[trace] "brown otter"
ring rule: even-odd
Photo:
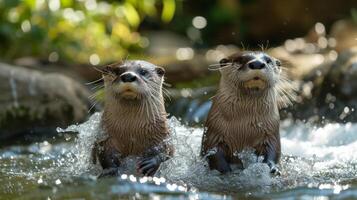
[[[281,66],[280,61],[262,52],[239,52],[221,60],[220,65],[221,78],[218,92],[212,99],[213,103],[206,122],[205,129],[202,141],[201,156],[207,156],[210,169],[215,169],[223,173],[231,171],[231,164],[237,164],[241,166],[241,161],[235,154],[247,148],[251,148],[255,149],[256,154],[265,157],[263,161],[269,165],[272,173],[278,172],[276,165],[278,162],[281,154],[281,150],[279,130],[279,123],[280,119],[278,109],[279,91],[281,88],[277,85],[281,79]]]
[[[105,104],[101,124],[107,138],[95,143],[93,150],[94,161],[98,160],[104,170],[101,176],[112,175],[117,175],[122,159],[128,156],[139,156],[141,158],[137,164],[137,170],[144,175],[153,176],[162,162],[166,160],[172,155],[173,151],[170,145],[165,142],[169,135],[167,120],[167,116],[164,105],[164,101],[162,93],[162,88],[164,69],[147,62],[135,60],[116,63],[106,66],[102,72],[104,81],[105,91]]]

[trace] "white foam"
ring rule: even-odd
[[[282,174],[280,177],[272,177],[266,164],[262,163],[254,163],[250,162],[255,155],[251,152],[246,152],[244,156],[247,160],[245,164],[246,168],[242,171],[237,169],[230,173],[222,175],[215,171],[208,170],[206,161],[199,156],[203,128],[193,128],[182,125],[176,118],[172,117],[169,121],[172,134],[171,141],[175,148],[175,155],[169,160],[162,165],[156,175],[161,176],[166,178],[168,182],[189,186],[193,190],[196,188],[211,191],[221,192],[226,191],[236,191],[243,188],[261,188],[261,192],[282,187],[286,188],[309,184],[316,185],[326,182],[334,182],[346,178],[350,178],[356,175],[355,169],[356,165],[357,135],[353,133],[357,132],[357,124],[328,124],[319,128],[314,128],[307,124],[302,123],[296,124],[284,122],[282,126],[281,133],[282,150],[283,156],[280,163]],[[97,137],[99,129],[101,113],[96,113],[85,123],[77,126],[75,125],[69,127],[66,131],[77,131],[80,133],[74,149],[77,160],[72,169],[78,174],[82,173],[92,167],[89,163],[90,153],[91,146]],[[135,162],[130,159],[128,166],[133,166]]]

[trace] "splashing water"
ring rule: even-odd
[[[282,176],[271,176],[267,165],[257,160],[252,150],[248,150],[239,154],[243,161],[244,170],[234,169],[232,173],[222,175],[215,171],[208,170],[206,161],[199,156],[203,129],[184,126],[174,117],[169,119],[170,128],[172,133],[171,141],[176,149],[174,157],[162,164],[154,179],[130,175],[135,173],[135,158],[126,158],[125,165],[120,171],[124,174],[117,178],[96,180],[96,176],[100,171],[100,167],[91,164],[91,148],[95,140],[103,136],[100,126],[101,113],[94,113],[87,122],[79,125],[73,125],[64,130],[58,128],[65,140],[57,140],[53,143],[46,141],[25,146],[13,146],[0,150],[0,197],[17,197],[24,195],[34,198],[52,197],[57,198],[74,198],[85,197],[99,199],[104,199],[120,195],[129,198],[191,198],[218,199],[234,197],[283,198],[294,195],[308,197],[345,197],[350,198],[357,197],[356,161],[357,139],[357,124],[328,124],[321,127],[315,128],[308,124],[300,123],[294,124],[290,121],[283,121],[281,128],[281,138],[283,155],[279,166],[282,172]],[[63,132],[79,132],[77,136]]]

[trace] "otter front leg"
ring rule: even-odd
[[[173,153],[173,147],[167,144],[163,144],[163,145],[156,146],[148,149],[141,160],[137,163],[137,170],[144,175],[149,176],[153,176],[159,168],[162,162],[166,161],[167,160],[171,157]]]
[[[99,178],[109,176],[117,176],[118,174],[118,169],[120,165],[120,153],[113,148],[111,146],[108,140],[109,139],[106,139],[95,143],[93,149],[92,148],[93,161],[94,165],[98,159],[100,161],[99,162],[103,169],[102,173],[99,176]]]
[[[208,159],[209,166],[211,170],[214,169],[215,169],[224,174],[228,172],[232,171],[232,170],[226,156],[227,148],[225,148],[225,145],[221,144],[216,147],[217,151],[216,153],[207,157]]]
[[[264,158],[263,162],[267,164],[270,168],[271,173],[275,174],[280,175],[280,172],[276,165],[278,162],[280,158],[281,152],[281,145],[280,141],[279,136],[277,137],[273,137],[265,142],[264,145],[263,150],[263,154]]]

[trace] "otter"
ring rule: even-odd
[[[163,77],[165,72],[164,69],[148,62],[137,60],[121,62],[108,65],[101,70],[104,81],[105,98],[104,109],[101,121],[101,125],[106,137],[96,142],[92,151],[93,161],[95,164],[98,160],[103,169],[102,174],[98,177],[118,175],[118,168],[120,167],[122,159],[129,156],[137,156],[140,158],[137,164],[137,171],[142,174],[148,176],[153,176],[159,168],[160,164],[170,158],[173,153],[173,147],[166,141],[170,134],[168,129],[167,116],[164,105],[164,100],[162,92]]]
[[[212,106],[209,112],[205,125],[201,149],[201,155],[208,159],[209,168],[217,170],[222,173],[226,173],[232,170],[230,164],[236,164],[242,168],[242,162],[237,156],[238,153],[247,148],[254,149],[256,154],[264,157],[263,162],[269,165],[271,173],[280,173],[276,165],[280,159],[281,153],[281,148],[279,130],[280,117],[278,108],[280,104],[286,104],[287,102],[280,103],[279,100],[288,98],[278,96],[287,91],[278,86],[280,80],[285,80],[281,73],[281,62],[263,52],[246,52],[239,52],[221,60],[219,64],[219,70],[221,73],[221,77],[218,91],[212,99]]]

